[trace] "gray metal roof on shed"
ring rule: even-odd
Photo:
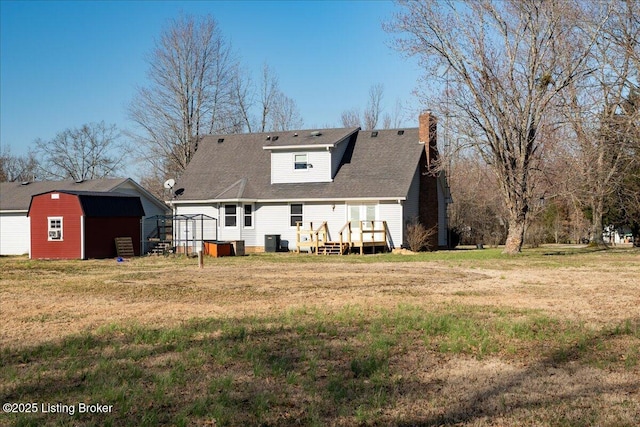
[[[259,200],[288,200],[374,198],[406,198],[425,146],[419,142],[418,129],[412,128],[400,133],[398,129],[379,130],[374,138],[371,131],[355,131],[358,129],[325,129],[320,131],[326,138],[322,144],[335,144],[351,134],[345,143],[349,144],[333,182],[309,183],[271,184],[270,152],[266,149],[266,136],[278,133],[264,133],[229,135],[211,135],[203,138],[191,162],[173,189],[185,190],[174,200],[182,201],[254,199]],[[291,139],[272,142],[292,146]],[[297,131],[299,139],[303,133],[310,134],[311,130]]]

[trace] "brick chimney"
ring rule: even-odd
[[[420,179],[419,202],[419,219],[422,224],[429,229],[433,228],[437,231],[431,236],[429,244],[432,249],[438,249],[438,214],[439,210],[438,203],[438,192],[437,175],[431,170],[438,157],[437,144],[437,118],[428,111],[419,115],[419,138],[420,142],[425,144],[425,151],[420,163],[420,170],[421,174]]]
[[[430,111],[426,111],[419,115],[419,138],[420,142],[425,144],[425,149],[427,156],[427,164],[430,165],[436,160],[438,155],[437,148],[437,119]]]

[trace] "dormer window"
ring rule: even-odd
[[[295,154],[294,157],[294,169],[297,170],[305,170],[309,168],[307,154]]]

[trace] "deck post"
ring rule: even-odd
[[[390,248],[387,242],[388,238],[388,231],[387,224],[386,220],[384,221],[382,221],[384,234],[385,249],[385,253],[386,252],[390,250]]]

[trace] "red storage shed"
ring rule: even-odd
[[[29,210],[31,236],[30,251],[30,259],[74,259],[107,258],[116,256],[115,237],[131,237],[135,256],[140,254],[141,229],[140,220],[145,214],[139,197],[123,193],[74,191],[61,190],[37,194],[32,197]]]

